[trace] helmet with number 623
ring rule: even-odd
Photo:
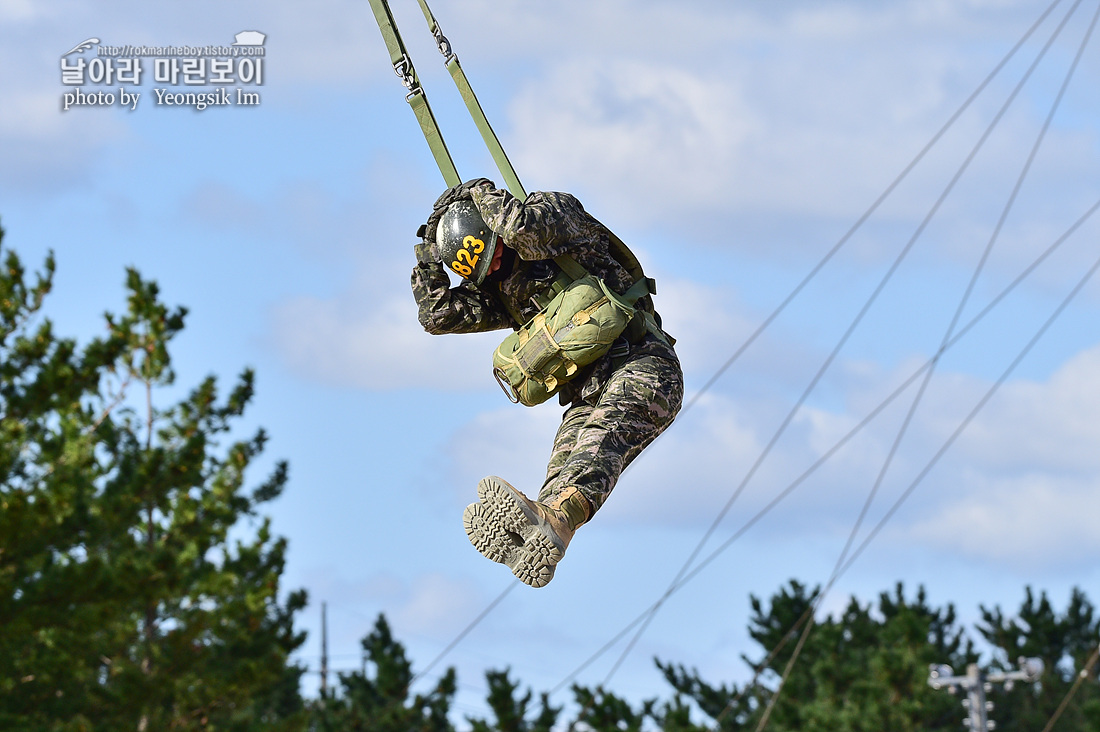
[[[473,201],[464,200],[451,204],[441,217],[436,230],[436,247],[442,262],[453,271],[477,285],[481,284],[488,272],[497,246],[497,234],[485,223]]]

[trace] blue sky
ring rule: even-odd
[[[263,425],[273,439],[254,480],[277,458],[291,462],[291,485],[271,509],[276,531],[291,540],[286,585],[310,590],[303,663],[318,667],[320,602],[329,604],[330,654],[337,669],[357,666],[358,641],[384,611],[420,669],[512,582],[507,569],[486,561],[468,545],[459,518],[480,477],[495,473],[532,492],[540,482],[560,408],[523,409],[505,402],[486,365],[498,335],[429,337],[419,329],[407,283],[416,231],[443,185],[394,75],[367,2],[116,3],[0,1],[0,215],[8,244],[33,266],[52,248],[60,267],[48,308],[59,332],[87,339],[100,331],[103,311],[122,309],[124,267],[134,265],[191,315],[174,351],[180,389],[213,372],[226,382],[247,365],[256,368],[258,391],[246,428]],[[893,181],[1048,6],[1014,0],[733,3],[436,1],[432,5],[528,190],[569,190],[634,248],[659,284],[658,306],[679,344],[690,399]],[[1064,0],[944,137],[773,325],[627,473],[606,507],[579,534],[550,587],[516,589],[428,675],[454,664],[460,672],[458,714],[484,713],[482,670],[507,666],[534,690],[551,689],[660,596],[1069,9]],[[1061,607],[1076,584],[1097,598],[1097,553],[1100,288],[1090,282],[833,590],[827,609],[905,583],[975,620],[979,604],[1016,608],[1027,584],[1048,591]],[[1097,8],[1083,2],[781,438],[748,483],[705,552],[730,536],[935,353]],[[826,581],[915,392],[911,390],[666,604],[609,686],[635,699],[666,693],[652,656],[696,666],[710,680],[743,679],[749,593],[767,597],[792,577],[811,584]],[[1094,260],[1099,223],[1091,219],[942,360],[865,524],[865,532],[917,475]],[[244,29],[267,34],[260,104],[194,109],[156,105],[151,70],[136,109],[62,108],[61,55],[87,37],[113,45],[227,45]],[[962,317],[968,321],[1090,207],[1100,194],[1099,49],[1088,45]],[[392,7],[461,174],[498,179],[412,1]],[[578,676],[584,683],[602,683],[620,649],[615,648]]]

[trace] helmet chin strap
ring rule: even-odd
[[[499,270],[502,264],[504,251],[506,247],[501,237],[497,234],[496,241],[496,248],[490,265],[489,274]]]

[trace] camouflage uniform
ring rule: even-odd
[[[518,256],[510,273],[475,286],[469,280],[452,289],[445,266],[432,257],[427,246],[417,247],[418,263],[412,272],[412,289],[419,308],[419,321],[430,334],[463,333],[518,327],[508,309],[517,312],[525,322],[540,310],[531,298],[546,291],[560,270],[552,258],[563,254],[571,256],[590,273],[601,278],[614,290],[622,294],[634,283],[630,274],[610,255],[608,230],[586,212],[578,200],[566,193],[533,192],[523,203],[483,178],[448,190],[437,202],[425,236],[432,241],[439,213],[456,200],[471,199],[486,222]],[[630,344],[625,354],[606,355],[587,367],[559,391],[559,402],[568,406],[555,439],[545,481],[539,493],[540,503],[571,486],[578,488],[594,513],[605,501],[625,467],[672,422],[681,405],[683,390],[682,372],[674,349],[664,338],[648,332],[638,342]],[[648,295],[637,303],[639,307],[652,308]]]

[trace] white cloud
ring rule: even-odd
[[[384,607],[386,616],[400,642],[408,636],[428,636],[436,640],[459,631],[466,621],[485,601],[478,588],[468,582],[434,572],[404,575],[388,570],[349,577],[338,574],[332,566],[310,568],[308,576],[314,603],[326,602],[330,613],[330,625],[334,632],[333,647],[346,649],[358,646],[358,641],[372,629],[377,613],[370,608]],[[320,640],[311,632],[310,643]]]
[[[737,293],[728,288],[710,287],[690,280],[654,272],[658,280],[658,295],[655,302],[662,317],[663,327],[677,339],[676,349],[686,372],[690,372],[697,379],[708,375],[735,351],[731,344],[741,344],[751,333],[755,324],[739,310],[743,309]]]
[[[417,325],[416,305],[410,293],[392,294],[390,289],[376,291],[368,281],[337,300],[300,295],[274,308],[271,330],[279,351],[294,370],[324,383],[374,390],[410,388],[447,391],[486,388],[492,384],[491,354],[501,334],[430,336]]]
[[[1038,467],[1056,474],[1085,476],[1094,475],[1100,468],[1100,453],[1095,449],[1100,440],[1100,422],[1095,418],[1100,411],[1100,384],[1095,376],[1100,372],[1100,347],[1093,347],[1068,360],[1045,384],[1022,380],[1011,382],[1003,388],[961,439],[960,448],[969,459],[986,470],[1003,474],[1019,470],[1030,471]]]
[[[709,395],[692,408],[692,414],[679,417],[657,441],[643,452],[624,474],[618,495],[614,494],[607,506],[618,520],[645,524],[706,526],[728,501],[762,448],[758,426],[740,404],[721,396]],[[759,506],[755,484],[743,503]],[[765,482],[772,474],[768,468],[763,475]]]
[[[1031,474],[993,480],[973,473],[969,484],[932,515],[916,521],[899,535],[944,552],[956,553],[979,562],[1012,566],[1025,570],[1092,567],[1100,544],[1097,520],[1100,515],[1100,483],[1094,478],[1081,480],[1050,474]]]
[[[536,496],[543,482],[555,435],[561,419],[562,409],[553,401],[533,409],[504,402],[504,397],[502,393],[495,401],[505,405],[478,413],[452,435],[445,449],[454,478],[450,484],[464,502],[474,501],[474,488],[479,480],[487,475],[498,475],[532,498]]]
[[[882,545],[919,547],[933,556],[956,553],[982,563],[1021,570],[1064,570],[1079,567],[1100,543],[1095,524],[1100,512],[1095,445],[1099,437],[1094,416],[1100,409],[1100,390],[1093,381],[1100,362],[1100,347],[1081,353],[1045,383],[1011,381],[925,479],[876,541]],[[645,468],[625,478],[630,491],[608,503],[607,513],[629,523],[707,526],[734,493],[774,430],[762,409],[721,395],[709,395],[641,457]],[[882,466],[912,396],[912,390],[784,500],[756,530],[770,537],[846,536]],[[739,499],[719,536],[728,536],[787,487],[863,418],[874,400],[853,395],[844,411],[805,408]],[[991,384],[946,372],[938,375],[890,470],[864,526],[864,535],[910,484]],[[897,374],[874,378],[863,389],[876,393]]]
[[[42,14],[42,8],[41,4],[32,3],[31,0],[0,0],[0,20],[11,22],[26,22],[38,17]]]
[[[543,188],[583,190],[604,209],[641,224],[685,220],[688,227],[711,229],[739,213],[854,220],[917,153],[1030,22],[1030,9],[1019,3],[995,6],[910,2],[880,8],[848,3],[791,3],[777,9],[666,7],[648,3],[588,10],[568,4],[546,19],[536,10],[510,21],[514,26],[539,16],[525,49],[554,44],[541,73],[527,73],[508,109],[516,161]],[[956,192],[960,205],[945,208],[940,216],[957,226],[1000,204],[1038,129],[1051,82],[1029,88]],[[1012,81],[994,86],[882,210],[883,214],[916,222],[926,212],[1007,93]],[[1080,93],[1076,94],[1078,113],[1066,112],[1049,135],[1036,170],[1093,190],[1099,187],[1087,166],[1097,135]],[[1063,202],[1063,196],[1050,194],[1062,186],[1035,186],[1028,195],[1041,203]],[[1088,70],[1080,71],[1076,87],[1088,89]],[[949,256],[960,242],[953,236],[942,248]],[[959,43],[960,38],[976,36],[989,43]]]
[[[62,95],[75,89],[61,84],[59,57],[77,43],[94,36],[106,45],[230,44],[238,31],[255,28],[267,34],[267,77],[265,97],[288,97],[304,88],[386,80],[393,76],[378,32],[365,43],[362,30],[375,24],[367,5],[349,0],[328,0],[305,8],[297,3],[241,3],[231,6],[210,2],[190,2],[187,7],[126,2],[101,7],[72,2],[34,5],[22,0],[2,0],[0,10],[0,85],[4,90],[4,103],[0,108],[0,165],[5,173],[0,182],[21,191],[65,189],[88,180],[104,146],[129,133],[131,119],[109,110],[89,106],[61,112]],[[150,115],[152,68],[147,58],[140,107],[133,114]],[[394,77],[394,95],[402,92]],[[84,51],[85,60],[95,53],[93,49]],[[102,88],[117,94],[118,86]],[[87,84],[83,92],[99,90]]]
[[[62,95],[66,89],[58,86],[55,92],[9,90],[5,94],[5,102],[0,107],[0,167],[6,172],[0,179],[0,185],[21,191],[68,189],[87,182],[91,175],[98,156],[109,144],[118,140],[124,133],[124,125],[108,111],[97,109],[72,109],[62,112]]]
[[[484,598],[467,582],[435,573],[417,576],[408,589],[404,602],[394,612],[393,621],[399,628],[418,633],[438,635],[442,633],[454,633],[464,625],[463,620],[477,611]]]
[[[1097,547],[1096,517],[1100,515],[1100,500],[1096,488],[1098,430],[1094,417],[1100,407],[1100,390],[1095,383],[1100,347],[1079,353],[1043,383],[1019,379],[1008,382],[976,418],[917,489],[905,509],[893,519],[891,532],[878,540],[917,543],[934,554],[957,553],[974,560],[1021,570],[1058,570],[1082,566],[1082,557]],[[885,485],[878,514],[911,482],[992,384],[958,374],[944,373],[938,374]],[[871,485],[865,479],[876,471],[897,428],[888,426],[876,429],[878,446],[862,457],[864,468],[849,471],[855,485]],[[836,426],[853,420],[851,416],[831,415],[820,421],[827,431],[836,432]],[[908,396],[897,405],[908,407]]]
[[[39,139],[55,135],[65,129],[64,118],[59,112],[61,95],[47,92],[28,93],[12,95],[0,109],[0,135],[20,135],[33,139]]]
[[[260,15],[267,24],[263,29],[269,36],[270,54],[278,60],[280,77],[286,81],[309,86],[371,82],[376,83],[392,82],[394,95],[402,94],[401,87],[390,65],[384,43],[368,4],[347,0],[328,0],[306,7],[292,2],[272,3],[270,14],[253,11],[242,15],[242,19]]]
[[[595,64],[591,58],[557,65],[548,78],[529,83],[513,103],[513,117],[521,141],[520,160],[547,180],[582,179],[606,192],[621,207],[644,191],[647,199],[674,200],[681,206],[711,205],[726,198],[724,187],[742,165],[742,148],[760,125],[754,112],[742,100],[734,84],[700,76],[687,68],[674,68],[640,59],[616,59]],[[648,218],[643,207],[630,210],[644,224]]]

